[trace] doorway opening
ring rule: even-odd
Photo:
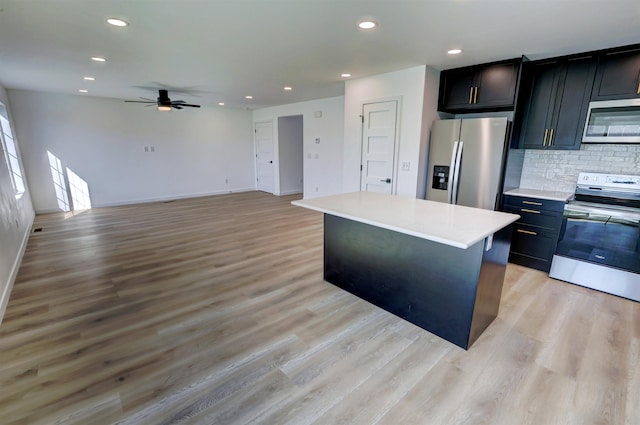
[[[303,179],[304,172],[303,127],[303,115],[297,115],[293,116],[278,117],[278,166],[279,188],[278,193],[281,195],[303,193],[304,183]]]

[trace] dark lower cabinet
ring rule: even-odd
[[[591,96],[591,100],[612,100],[634,98],[640,98],[640,46],[636,46],[624,50],[604,53],[600,56],[595,78],[595,82]]]
[[[467,350],[497,316],[499,308],[509,251],[510,225],[494,232],[491,248],[486,249],[485,240],[481,240],[466,249],[456,247],[340,217],[324,214],[324,280]]]
[[[557,245],[563,214],[564,202],[509,195],[505,195],[504,200],[503,211],[518,214],[522,217],[514,225],[509,258],[510,262],[522,265],[547,272],[550,270],[552,259]]]

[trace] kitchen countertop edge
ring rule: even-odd
[[[355,192],[351,193],[292,201],[293,205],[340,217],[459,248],[466,249],[519,219],[519,215],[501,212],[448,204],[420,199],[369,192]],[[432,220],[421,220],[431,214]]]
[[[572,192],[556,191],[522,188],[517,188],[505,192],[502,194],[507,195],[525,197],[529,197],[533,198],[566,202],[574,195]]]

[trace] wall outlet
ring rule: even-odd
[[[149,152],[149,147],[147,146],[144,147],[144,152]]]
[[[409,171],[410,169],[410,162],[408,161],[403,161],[402,164],[402,170],[405,171]]]
[[[228,184],[229,183],[229,179],[227,178],[225,178],[224,182],[225,180],[225,184]]]
[[[320,138],[315,138],[315,143],[318,144],[320,143]]]

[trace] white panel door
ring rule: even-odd
[[[397,101],[388,101],[363,105],[362,161],[361,166],[361,190],[380,192],[390,194],[392,193],[394,173],[394,162],[396,139]]]
[[[274,156],[273,151],[273,123],[269,121],[255,123],[255,138],[256,160],[257,190],[270,193],[274,193],[274,167],[273,160]]]

